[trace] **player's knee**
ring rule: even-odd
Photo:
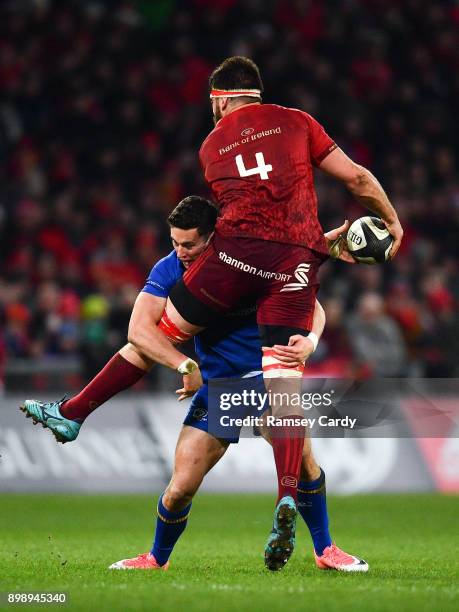
[[[119,354],[133,365],[144,370],[148,370],[152,368],[155,362],[147,357],[142,350],[132,343],[129,342],[119,350]]]
[[[320,467],[315,460],[310,450],[303,452],[303,454],[300,472],[300,480],[311,481],[317,479],[320,475]]]
[[[163,503],[168,510],[174,511],[178,511],[184,508],[192,501],[197,489],[198,488],[191,483],[183,482],[176,482],[173,479],[167,488],[163,498]]]
[[[135,349],[137,349],[139,344],[140,340],[139,334],[137,329],[131,325],[130,325],[128,329],[127,340],[127,346],[131,346]]]

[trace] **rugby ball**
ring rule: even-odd
[[[393,243],[393,239],[383,222],[377,217],[366,216],[355,220],[350,227],[347,234],[347,242],[348,250],[357,262],[369,264],[384,263],[388,258]]]

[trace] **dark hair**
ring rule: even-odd
[[[219,211],[215,204],[204,198],[199,196],[192,195],[186,197],[180,201],[167,218],[170,227],[174,227],[187,230],[196,228],[200,236],[209,236],[214,230]]]
[[[239,89],[258,89],[263,93],[263,85],[258,67],[251,59],[240,56],[234,56],[224,60],[212,73],[209,78],[209,84],[211,89],[220,89],[224,90]],[[253,101],[253,97],[249,100]]]

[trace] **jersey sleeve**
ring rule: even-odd
[[[174,271],[168,258],[164,258],[157,262],[150,272],[142,291],[158,297],[167,298],[172,288],[180,278]]]
[[[313,165],[318,166],[337,146],[327,133],[321,124],[315,120],[312,116],[307,113],[304,113],[308,125],[310,154]]]

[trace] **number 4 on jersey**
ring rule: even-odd
[[[268,173],[272,171],[272,165],[265,163],[264,157],[262,152],[258,152],[254,155],[258,166],[246,170],[243,160],[242,155],[240,154],[236,156],[236,163],[239,173],[241,177],[246,177],[254,175],[259,174],[261,179],[265,180],[269,179]]]

